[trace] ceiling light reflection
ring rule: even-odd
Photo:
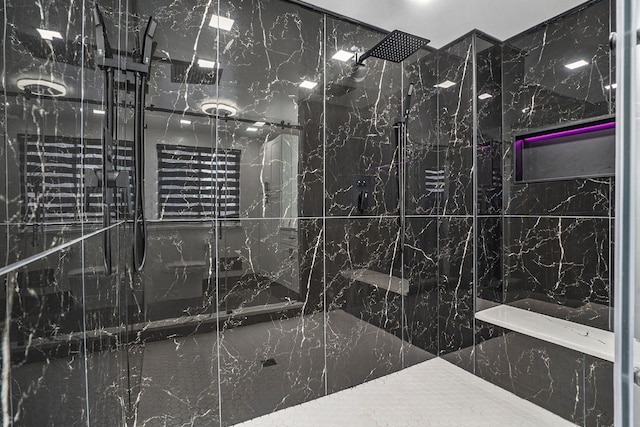
[[[306,89],[312,89],[316,87],[317,86],[317,82],[315,82],[304,80],[299,86]]]
[[[434,87],[444,88],[445,89],[453,86],[457,84],[456,83],[449,80],[445,80],[445,81],[438,84],[434,85]]]
[[[62,35],[58,32],[44,29],[37,29],[38,33],[40,34],[41,38],[45,40],[62,39]]]
[[[234,20],[229,18],[216,15],[212,15],[211,19],[209,23],[209,26],[214,28],[218,28],[225,31],[230,31],[234,23]]]
[[[233,107],[233,106],[221,103],[204,103],[201,107],[202,111],[209,115],[215,115],[229,117],[237,115],[237,108]]]
[[[63,84],[47,80],[40,79],[22,78],[16,82],[18,88],[25,91],[27,90],[32,94],[36,96],[47,96],[56,97],[65,96],[67,92],[67,88]]]
[[[354,53],[343,50],[339,50],[339,51],[335,53],[332,57],[332,59],[338,60],[344,62],[348,61],[353,58],[355,54]]]
[[[210,69],[216,68],[216,64],[218,64],[214,61],[213,61],[202,59],[198,59],[197,63],[199,67],[204,68],[212,68]]]
[[[576,61],[565,65],[565,67],[571,70],[572,70],[588,65],[590,63],[583,59]]]

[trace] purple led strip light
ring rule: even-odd
[[[556,132],[548,134],[525,138],[520,141],[527,142],[537,142],[580,134],[587,133],[615,128],[615,121],[579,128],[563,131]]]

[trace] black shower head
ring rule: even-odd
[[[376,44],[373,48],[361,55],[356,56],[356,60],[352,67],[350,74],[329,85],[328,94],[336,97],[344,95],[356,89],[357,85],[364,80],[367,70],[364,62],[368,57],[373,57],[398,63],[403,61],[414,53],[419,49],[427,45],[429,40],[397,30],[390,33],[382,40]]]
[[[357,63],[362,65],[363,61],[370,56],[389,61],[398,63],[403,61],[414,53],[419,49],[427,45],[429,40],[410,34],[398,30],[394,30],[372,48],[357,59]]]

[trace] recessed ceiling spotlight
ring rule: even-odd
[[[590,64],[590,63],[583,59],[576,61],[565,65],[565,67],[571,70],[579,68]]]
[[[47,80],[24,78],[18,80],[16,84],[20,90],[29,90],[33,95],[40,96],[45,96],[58,97],[66,95],[67,91],[66,87],[62,84]]]
[[[220,116],[229,117],[233,116],[237,114],[237,109],[234,107],[226,104],[218,103],[204,103],[201,107],[202,111],[209,115],[215,115]]]
[[[493,97],[494,96],[488,93],[483,93],[478,96],[478,97],[481,101],[482,100],[488,99]]]
[[[299,86],[306,89],[312,89],[317,86],[317,82],[315,82],[304,80]]]
[[[190,125],[193,123],[189,120],[183,119],[180,119],[180,124],[186,125]]]
[[[254,132],[258,131],[258,128],[254,127],[247,127],[246,131],[247,130],[249,132]]]
[[[37,29],[38,33],[40,34],[41,38],[45,40],[62,39],[62,35],[58,32],[44,29]]]
[[[263,121],[258,121],[253,124],[256,127],[261,127],[265,125],[267,123]]]
[[[445,80],[445,81],[438,84],[434,85],[434,87],[444,88],[445,89],[454,86],[456,83],[449,80]]]
[[[617,88],[617,84],[615,83],[612,84],[604,86],[605,89],[608,90],[615,90]]]
[[[94,109],[92,110],[94,114],[99,115],[104,115],[107,113],[104,110],[100,109]]]
[[[344,62],[348,61],[352,58],[353,58],[355,54],[354,53],[343,50],[339,50],[339,51],[335,53],[332,57],[332,59],[338,60]]]
[[[209,26],[214,28],[218,28],[225,31],[230,31],[234,23],[234,20],[229,18],[216,15],[212,15],[211,19],[209,23]]]
[[[204,68],[212,68],[210,69],[216,68],[216,64],[218,64],[214,61],[213,61],[202,59],[198,59],[197,63],[199,67]]]

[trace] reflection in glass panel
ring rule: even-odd
[[[127,373],[126,364],[130,362],[131,373],[136,373],[137,365],[134,351],[130,359],[119,344],[123,339],[127,314],[120,310],[123,290],[117,283],[123,283],[124,270],[120,268],[118,274],[105,276],[101,251],[102,236],[98,235],[34,262],[3,277],[4,293],[2,318],[9,314],[11,319],[8,325],[11,357],[11,407],[15,425],[77,425],[95,419],[113,425],[121,425],[125,420],[128,403],[122,398],[126,395]],[[11,313],[4,312],[6,306]]]

